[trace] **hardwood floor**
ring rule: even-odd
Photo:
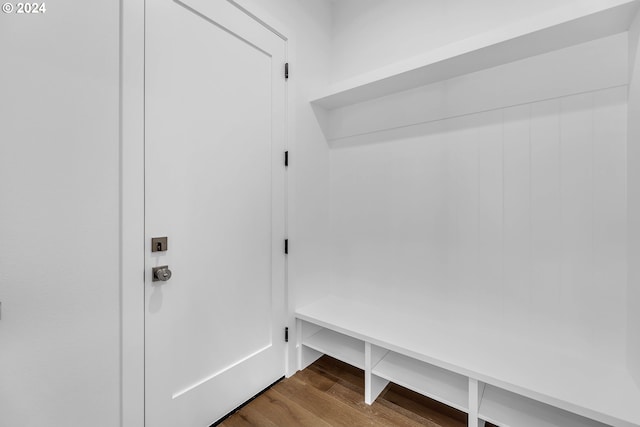
[[[281,381],[225,420],[219,425],[226,427],[242,427],[255,426],[280,427],[375,426],[396,426],[463,427],[467,425],[467,415],[463,413],[399,386],[391,384],[383,391],[374,404],[370,406],[364,403],[364,376],[363,371],[324,355],[308,368],[287,379]]]

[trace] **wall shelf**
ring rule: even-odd
[[[468,378],[463,376],[394,352],[390,352],[373,368],[373,374],[433,399],[441,402],[461,411],[468,411]]]
[[[562,8],[476,36],[456,42],[407,61],[395,64],[334,84],[311,100],[311,104],[330,110],[357,103],[482,70],[627,31],[638,7],[638,0],[591,0],[574,3],[568,7]]]

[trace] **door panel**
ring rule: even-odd
[[[145,142],[146,239],[168,235],[168,252],[153,252],[147,244],[145,341],[146,365],[146,414],[148,426],[204,426],[212,423],[284,374],[284,256],[281,248],[284,237],[284,80],[281,74],[284,62],[284,42],[224,1],[192,1],[188,4],[167,0],[155,0],[146,4],[146,129]],[[168,265],[174,274],[168,282],[151,282],[151,267]]]

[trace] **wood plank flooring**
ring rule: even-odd
[[[278,383],[225,420],[219,425],[225,427],[243,427],[254,426],[277,427],[321,427],[336,426],[355,427],[359,426],[462,427],[467,426],[467,415],[461,412],[394,384],[390,384],[371,407],[364,403],[364,372],[330,357],[324,356],[308,368]]]

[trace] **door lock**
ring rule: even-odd
[[[151,251],[154,252],[164,252],[168,250],[168,238],[166,237],[157,237],[151,239]]]
[[[171,278],[172,274],[171,270],[169,270],[168,266],[160,266],[158,267],[154,267],[152,270],[153,277],[152,280],[153,282],[160,281],[167,281]]]

